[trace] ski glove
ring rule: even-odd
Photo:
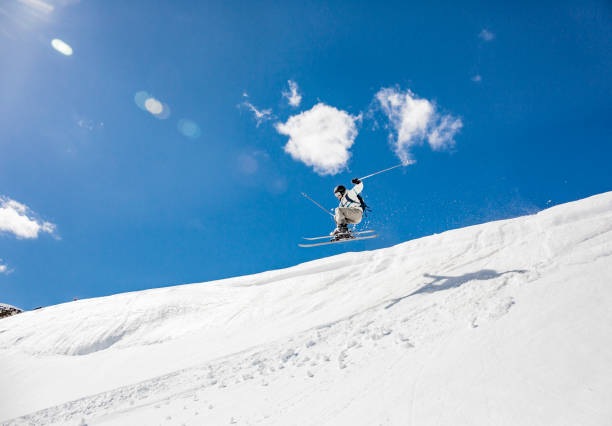
[[[350,181],[354,184],[356,184],[356,185],[361,183],[360,179],[359,178],[355,178]]]

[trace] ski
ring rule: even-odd
[[[325,235],[327,236],[313,237],[303,237],[304,239],[309,240],[315,240],[322,239],[331,238],[334,236],[330,235]],[[359,235],[376,232],[373,230],[365,230],[363,231],[351,232],[351,235]]]
[[[367,239],[375,238],[378,236],[376,235],[368,235],[361,237],[345,238],[337,240],[333,240],[319,243],[307,244],[298,244],[298,246],[303,247],[313,247],[317,246],[348,242]]]

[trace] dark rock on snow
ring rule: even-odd
[[[22,310],[13,306],[1,303],[0,304],[0,318],[2,318],[14,315],[23,312]]]

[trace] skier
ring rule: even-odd
[[[311,243],[302,243],[297,245],[301,247],[314,247],[318,246],[377,238],[374,230],[363,230],[356,232],[349,232],[348,228],[348,224],[357,224],[361,222],[363,216],[369,209],[362,197],[360,195],[363,189],[363,180],[387,171],[403,166],[405,165],[402,163],[370,174],[361,178],[354,178],[351,182],[355,185],[351,190],[347,190],[343,185],[339,185],[334,188],[334,194],[339,201],[339,205],[335,210],[335,216],[330,211],[303,192],[301,194],[312,202],[328,214],[333,216],[336,223],[336,228],[329,235],[313,237],[302,237],[307,240],[320,240],[332,238],[328,241]]]
[[[351,190],[347,190],[343,185],[339,185],[334,188],[334,194],[339,201],[339,205],[335,210],[335,214],[334,218],[337,225],[336,229],[330,233],[337,240],[351,237],[348,228],[348,224],[357,224],[361,222],[363,213],[362,204],[358,195],[363,191],[363,184],[359,178],[354,178],[351,182],[355,185]]]

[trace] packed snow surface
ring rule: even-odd
[[[24,313],[0,320],[0,421],[9,424],[166,425],[611,425],[612,417],[612,192],[545,210],[537,214],[455,230],[374,251],[342,254],[279,270],[213,282],[170,287],[73,302]]]

